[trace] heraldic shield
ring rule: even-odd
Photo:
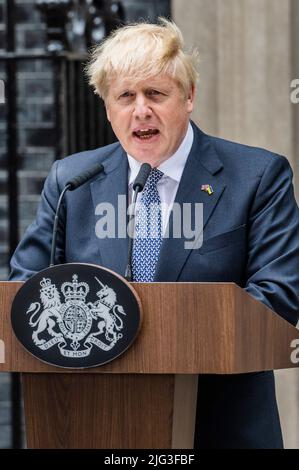
[[[53,365],[69,368],[82,368],[102,365],[113,360],[127,350],[137,336],[141,323],[141,305],[138,297],[131,285],[123,278],[109,270],[95,265],[88,264],[70,263],[51,267],[40,272],[28,280],[18,292],[13,302],[11,317],[14,333],[23,346],[32,354],[39,359]]]

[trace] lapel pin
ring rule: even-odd
[[[209,194],[207,195],[212,195],[214,191],[213,190],[212,186],[211,186],[207,184],[203,184],[201,187],[201,190],[206,192]]]

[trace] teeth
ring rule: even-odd
[[[139,137],[143,137],[147,136],[156,135],[159,131],[156,129],[149,128],[147,129],[141,129],[137,131],[135,131],[135,134]]]

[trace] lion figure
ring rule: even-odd
[[[39,312],[41,307],[41,303],[37,302],[32,303],[26,313],[27,314],[31,313],[29,324],[34,329],[37,325],[37,329],[33,332],[32,337],[33,340],[36,345],[40,345],[46,342],[45,338],[40,340],[39,335],[46,330],[52,337],[62,336],[62,333],[56,333],[53,328],[55,327],[56,323],[63,321],[59,312],[61,304],[59,293],[55,285],[51,284],[41,289],[40,296],[41,302],[43,306],[43,311],[35,318]]]

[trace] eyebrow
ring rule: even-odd
[[[173,86],[170,85],[172,84],[159,84],[158,82],[154,84],[150,84],[145,87],[142,88],[141,91],[146,93],[150,90],[155,90],[160,91],[163,93],[169,93],[173,90]],[[113,92],[113,96],[116,98],[127,92],[136,93],[136,91],[132,85],[128,83],[127,85],[125,84],[124,86],[120,86]]]
[[[173,87],[169,86],[156,84],[157,85],[149,85],[141,89],[142,92],[146,92],[151,90],[155,90],[163,92],[171,91]],[[118,89],[120,90],[116,90],[116,95],[121,95],[122,93],[129,92],[136,93],[136,91],[135,89],[128,86],[129,87],[125,87]]]

